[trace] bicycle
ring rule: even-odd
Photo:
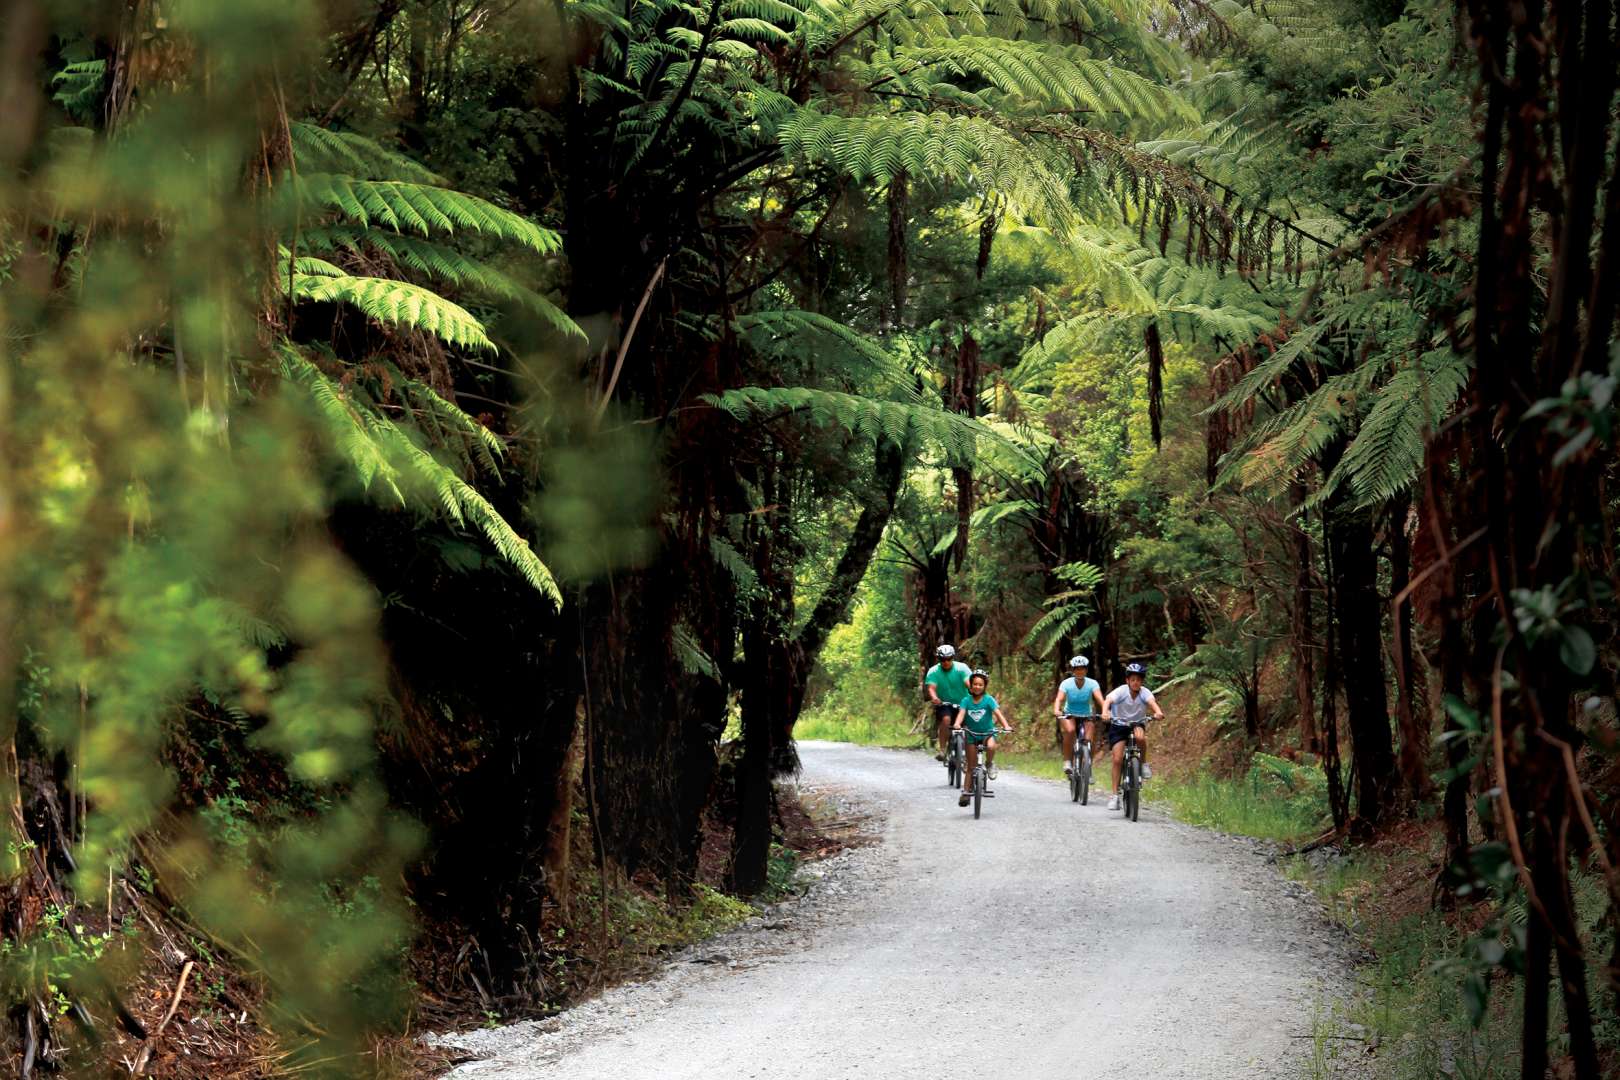
[[[1085,735],[1085,726],[1090,717],[1075,717],[1076,729],[1070,764],[1071,768],[1070,776],[1071,800],[1087,806],[1089,799],[1089,788],[1092,775],[1092,763],[1091,742]]]
[[[988,769],[987,754],[981,750],[976,756],[976,764],[973,771],[970,793],[972,799],[973,815],[976,820],[981,816],[982,798],[994,798],[994,793],[988,789]],[[992,730],[995,735],[1011,733],[1012,729],[999,727]],[[953,731],[953,737],[964,734],[960,728]]]
[[[946,765],[948,776],[948,784],[953,790],[957,788],[963,776],[965,760],[965,733],[960,729],[953,729],[950,735],[949,747],[946,756]]]
[[[1125,742],[1125,750],[1121,781],[1121,808],[1125,816],[1133,822],[1138,820],[1142,779],[1141,774],[1142,760],[1135,733],[1137,724],[1132,721]]]

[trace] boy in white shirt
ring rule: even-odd
[[[1124,760],[1125,741],[1134,727],[1136,742],[1142,756],[1142,779],[1151,778],[1151,772],[1146,761],[1146,725],[1148,718],[1163,720],[1164,716],[1152,692],[1144,686],[1145,668],[1139,663],[1126,664],[1126,682],[1107,695],[1102,705],[1102,719],[1108,723],[1108,742],[1112,755],[1113,792],[1108,809],[1119,810],[1119,789]]]

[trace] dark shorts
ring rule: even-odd
[[[986,742],[994,737],[994,733],[978,734],[968,731],[964,728],[963,730],[968,742],[976,746],[983,746]]]
[[[1107,744],[1110,749],[1117,744],[1125,742],[1128,734],[1134,727],[1142,727],[1145,733],[1145,723],[1117,724],[1110,722],[1107,735]]]
[[[959,706],[946,703],[939,703],[934,706],[936,715],[936,721],[951,719],[953,722],[959,710]]]

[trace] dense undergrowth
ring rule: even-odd
[[[1357,991],[1350,1000],[1320,1012],[1313,1033],[1310,1080],[1370,1076],[1382,1080],[1427,1080],[1440,1076],[1471,1080],[1505,1080],[1522,1075],[1518,1025],[1523,1009],[1524,985],[1489,971],[1496,949],[1523,933],[1528,915],[1521,901],[1499,907],[1487,902],[1450,907],[1438,904],[1433,881],[1445,855],[1443,834],[1433,820],[1409,822],[1375,844],[1288,858],[1283,867],[1288,876],[1312,886],[1332,919],[1346,928],[1367,956],[1358,967]],[[1596,873],[1578,870],[1571,879],[1582,933],[1601,944],[1613,931],[1601,927],[1605,900],[1602,882]],[[1595,1040],[1610,1067],[1620,1061],[1620,1016],[1606,1010],[1597,1017]],[[1602,973],[1594,971],[1588,983],[1594,1000],[1603,1000]],[[1565,1016],[1555,1010],[1552,1030],[1559,1031]],[[1490,932],[1497,919],[1503,924],[1499,933]]]

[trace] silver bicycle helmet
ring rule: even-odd
[[[1089,661],[1087,657],[1082,654],[1074,656],[1069,662],[1069,667],[1074,668],[1089,668]]]
[[[948,644],[942,644],[936,650],[936,657],[940,659],[950,659],[955,657],[955,650],[953,646]]]
[[[1125,667],[1125,674],[1129,675],[1133,674],[1145,677],[1146,671],[1145,666],[1138,662],[1130,662]]]

